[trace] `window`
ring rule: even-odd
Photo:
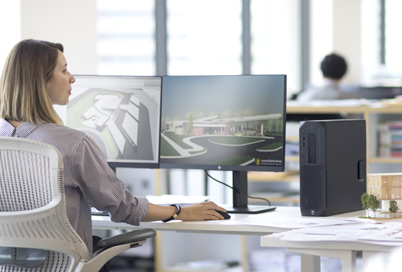
[[[253,0],[251,4],[251,72],[254,74],[287,74],[288,94],[299,91],[301,83],[300,74],[300,69],[301,65],[300,60],[300,18],[299,5],[300,1],[286,0],[279,1],[275,0]]]
[[[288,75],[288,90],[292,92],[299,91],[301,86],[300,71],[300,1],[285,0],[280,2],[273,0],[250,0],[251,41],[245,41],[251,44],[251,63],[242,63],[243,46],[242,35],[243,26],[242,17],[243,1],[239,0],[206,0],[202,1],[166,0],[166,46],[157,47],[155,36],[156,22],[154,1],[141,1],[119,0],[111,2],[106,0],[97,0],[98,8],[98,32],[99,74],[117,74],[156,75],[156,50],[166,48],[167,64],[167,74],[174,75],[184,75],[243,74],[243,64],[250,68],[251,73],[255,74],[282,73]]]
[[[203,74],[211,75],[216,74],[242,74],[242,65],[241,61],[242,53],[242,40],[241,1],[227,0],[207,0],[199,1],[176,0],[172,1],[167,1],[167,37],[168,74],[172,75]]]
[[[362,74],[362,84],[367,85],[402,86],[402,67],[401,63],[402,55],[402,39],[399,30],[402,20],[400,13],[402,6],[401,0],[366,0],[362,2],[362,65],[363,69]]]
[[[380,34],[381,36],[381,28],[380,24],[381,18],[380,12],[381,8],[379,0],[367,0],[362,2],[362,83],[366,85],[377,85],[374,79],[376,78],[378,73],[381,69],[381,51],[380,47],[381,41]]]
[[[310,56],[310,79],[307,85],[321,85],[323,80],[322,71],[321,73],[320,64],[324,57],[325,56],[333,51],[333,7],[332,0],[311,0],[310,3],[311,4],[310,11],[310,50],[309,48]]]
[[[402,75],[402,66],[401,62],[402,58],[402,38],[400,32],[400,27],[402,23],[401,11],[402,9],[402,1],[398,0],[386,0],[385,5],[385,63],[389,71],[393,77],[399,77],[399,85],[401,84],[400,79]]]
[[[103,0],[97,0],[98,10],[98,53],[99,57],[98,70],[98,74],[113,75],[154,75],[156,72],[155,55],[155,28],[154,1],[130,0],[117,0],[113,1]]]

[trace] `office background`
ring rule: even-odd
[[[398,28],[402,20],[398,13],[402,5],[398,0],[205,0],[159,0],[153,1],[131,0],[71,0],[67,1],[55,0],[0,0],[0,7],[0,71],[11,47],[21,39],[30,38],[49,40],[63,43],[70,71],[75,74],[165,75],[212,74],[253,74],[280,73],[287,74],[288,88],[288,98],[310,84],[320,84],[322,79],[319,64],[325,54],[335,52],[344,55],[349,64],[349,69],[342,83],[354,86],[401,85],[402,64],[400,66],[402,41]],[[200,192],[204,179],[196,173],[190,187],[185,183],[184,193],[191,189]],[[211,182],[209,190],[213,197],[220,196],[223,189]],[[170,179],[173,183],[187,174],[173,173]],[[216,201],[230,201],[230,190],[224,196]],[[154,183],[150,181],[148,187],[153,192]],[[231,180],[223,174],[219,178]],[[184,187],[180,185],[170,184],[174,187]]]
[[[22,38],[32,38],[56,41],[64,44],[70,71],[77,74],[133,74],[137,75],[188,74],[241,74],[284,73],[288,75],[288,95],[301,90],[308,84],[319,84],[321,80],[319,63],[325,54],[337,52],[345,56],[349,64],[349,70],[344,80],[345,84],[365,85],[382,84],[383,78],[400,82],[401,69],[400,65],[402,41],[397,29],[401,19],[397,12],[402,4],[397,0],[286,0],[282,1],[266,0],[214,0],[196,1],[177,0],[135,1],[121,0],[111,1],[103,0],[71,1],[47,0],[1,0],[0,5],[0,19],[2,42],[0,46],[0,70],[12,46]]]
[[[322,80],[319,64],[325,54],[337,52],[348,60],[349,70],[342,83],[353,85],[375,86],[380,85],[401,85],[402,71],[402,39],[399,33],[402,18],[399,14],[402,4],[400,0],[204,0],[84,0],[0,0],[0,72],[11,47],[22,39],[31,38],[63,43],[70,72],[77,74],[163,75],[206,74],[288,74],[288,97],[310,84],[319,84]],[[167,192],[166,183],[155,185],[155,171],[136,170],[134,179],[130,169],[120,169],[117,175],[131,187],[133,192],[140,194]],[[173,193],[198,194],[203,191],[204,179],[199,170],[189,171],[172,171],[167,179],[172,188],[180,188]],[[209,195],[214,201],[230,203],[231,192],[214,183],[209,183]],[[213,173],[215,177],[231,182],[230,173]],[[185,238],[181,243],[189,242]],[[184,182],[191,179],[191,184]]]

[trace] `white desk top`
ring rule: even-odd
[[[206,221],[172,221],[168,223],[164,223],[160,221],[148,222],[142,222],[139,227],[130,225],[123,223],[113,223],[108,216],[92,216],[93,229],[127,229],[150,228],[157,230],[191,232],[204,232],[228,234],[253,235],[263,235],[290,230],[294,228],[297,222],[308,222],[311,220],[340,220],[358,216],[365,213],[361,211],[328,217],[305,217],[301,215],[299,207],[279,207],[274,211],[258,214],[231,214],[232,218],[228,220]]]

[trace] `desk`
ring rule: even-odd
[[[117,223],[111,222],[109,217],[101,216],[92,216],[93,229],[100,229],[115,230],[124,229],[131,230],[141,228],[151,228],[158,231],[164,231],[177,232],[177,234],[167,235],[160,233],[156,236],[156,246],[155,251],[156,255],[156,259],[155,263],[158,271],[174,271],[172,270],[166,270],[165,267],[170,267],[171,263],[177,263],[175,258],[170,256],[171,253],[163,254],[165,246],[161,245],[169,245],[172,241],[179,249],[181,241],[173,241],[169,238],[173,236],[180,240],[180,236],[185,239],[189,237],[186,233],[196,233],[217,234],[228,235],[220,240],[228,241],[229,247],[235,250],[226,249],[229,252],[234,251],[234,258],[241,260],[243,271],[247,271],[245,262],[247,254],[244,249],[245,239],[244,235],[254,235],[258,237],[269,234],[289,230],[284,228],[269,227],[249,224],[246,224],[243,220],[257,221],[261,218],[271,218],[275,221],[275,218],[295,218],[300,217],[300,209],[295,207],[278,207],[277,210],[271,212],[253,215],[243,214],[231,214],[231,219],[227,220],[209,221],[172,221],[165,223],[160,221],[150,222],[141,222],[140,226],[134,226],[123,223]],[[190,248],[196,243],[187,241]],[[215,251],[216,244],[214,248],[209,250]],[[212,237],[207,236],[208,241]],[[179,263],[184,260],[178,260]],[[166,237],[169,240],[166,242]]]
[[[297,207],[278,207],[275,211],[258,214],[231,214],[231,219],[227,220],[207,221],[171,221],[167,223],[164,223],[160,221],[148,222],[141,222],[140,227],[122,223],[117,223],[111,222],[109,217],[103,216],[92,216],[93,229],[127,229],[150,228],[160,231],[192,232],[201,233],[233,234],[242,235],[265,235],[289,230],[292,228],[283,228],[264,226],[251,223],[253,222],[257,222],[261,219],[273,218],[271,220],[287,218],[291,219],[301,218],[300,209]]]
[[[140,226],[134,226],[122,223],[115,223],[110,221],[109,217],[93,216],[93,229],[127,229],[150,228],[160,231],[167,231],[201,233],[228,234],[243,235],[254,235],[263,236],[261,239],[261,245],[267,247],[287,248],[289,250],[301,253],[302,265],[302,271],[319,271],[319,257],[312,257],[316,255],[340,258],[344,261],[344,271],[353,271],[356,253],[358,251],[364,251],[367,257],[370,252],[389,251],[393,248],[386,245],[379,245],[354,242],[347,243],[339,242],[322,242],[312,243],[306,242],[302,243],[290,242],[286,242],[266,235],[279,232],[287,231],[293,229],[290,227],[284,228],[259,225],[259,221],[263,219],[265,221],[270,220],[274,221],[279,219],[288,218],[290,222],[297,220],[307,218],[301,216],[300,207],[278,207],[276,211],[265,213],[252,215],[246,214],[232,214],[231,220],[209,221],[189,221],[185,222],[179,221],[172,221],[168,223],[158,222],[142,222]],[[344,219],[358,216],[365,213],[362,211],[361,211],[326,217],[322,217],[322,219]]]
[[[275,211],[257,214],[231,214],[231,219],[227,220],[207,221],[186,221],[186,222],[175,220],[165,223],[160,221],[146,222],[141,222],[140,226],[135,226],[123,223],[116,223],[111,221],[109,217],[105,216],[92,216],[93,229],[127,229],[150,228],[155,230],[166,231],[186,232],[207,233],[229,234],[250,235],[263,235],[286,231],[292,229],[292,224],[288,224],[287,227],[276,227],[267,225],[263,225],[260,223],[262,220],[266,222],[280,220],[288,218],[290,222],[303,219],[308,220],[308,217],[301,216],[300,207],[283,207],[279,206]],[[324,220],[329,219],[348,219],[352,217],[357,217],[364,214],[364,211],[360,211],[325,217],[310,217]]]

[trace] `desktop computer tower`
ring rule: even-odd
[[[307,216],[325,216],[354,211],[362,209],[361,200],[361,196],[366,190],[366,127],[365,120],[344,119],[342,120],[331,120],[309,121],[302,122],[299,130],[300,138],[299,142],[300,146],[300,206],[302,215]]]

